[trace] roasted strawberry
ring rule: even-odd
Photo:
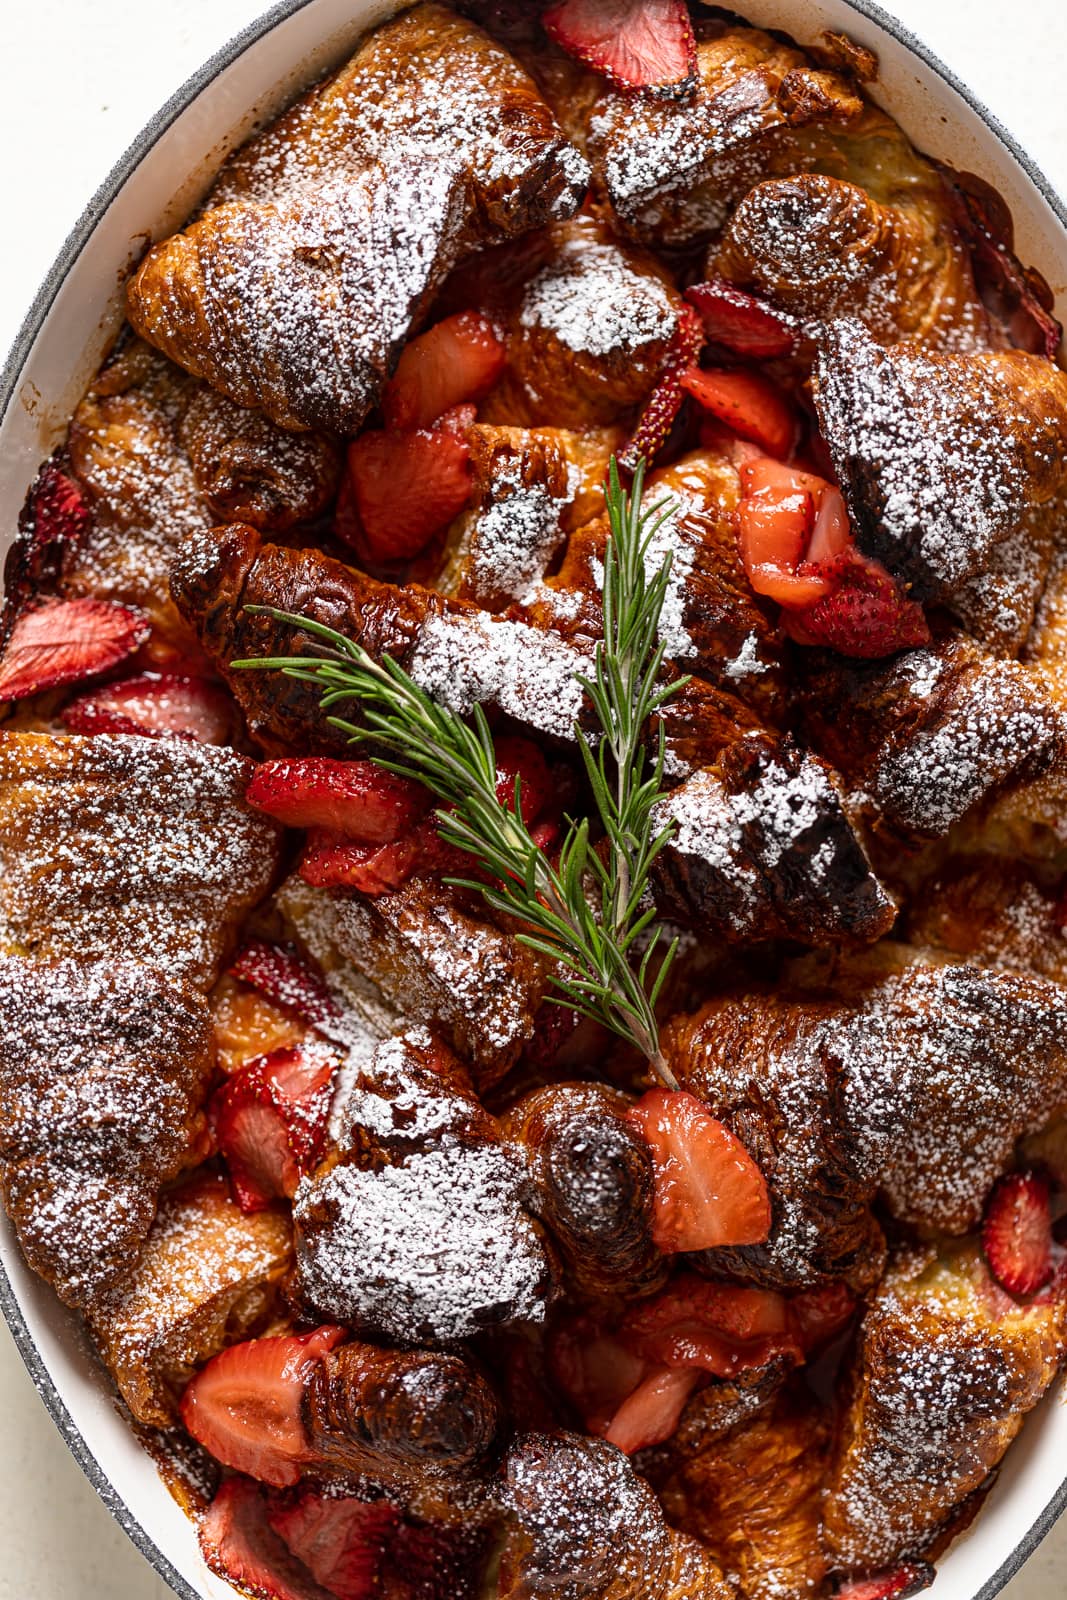
[[[661,375],[642,410],[633,433],[617,457],[620,468],[632,473],[641,459],[651,464],[666,442],[682,406],[684,395],[681,383],[682,375],[691,368],[698,358],[705,339],[702,322],[693,309],[687,305],[681,308]]]
[[[929,642],[930,632],[922,606],[908,599],[896,582],[880,563],[853,550],[834,567],[835,579],[829,592],[808,605],[789,609],[782,615],[783,628],[796,643],[828,647],[846,655],[871,660]]]
[[[239,979],[281,1005],[291,1008],[302,1020],[331,1037],[335,1034],[342,1011],[322,977],[291,949],[254,939],[243,947],[230,968],[230,976]]]
[[[792,1296],[787,1305],[787,1321],[789,1329],[797,1341],[806,1358],[822,1350],[842,1333],[855,1315],[856,1299],[844,1283],[831,1282]]]
[[[771,1222],[770,1200],[763,1176],[739,1140],[690,1093],[652,1089],[626,1114],[650,1145],[655,1171],[653,1236],[658,1247],[666,1253],[759,1243],[767,1238]]]
[[[5,599],[0,634],[0,643],[5,642],[17,615],[31,593],[49,579],[54,579],[61,573],[64,558],[77,552],[84,543],[91,525],[91,512],[80,487],[54,457],[42,466],[28,494],[19,519],[17,536],[8,554],[4,570]]]
[[[518,736],[505,735],[495,741],[497,777],[497,795],[502,804],[514,809],[517,783],[519,787],[521,816],[528,827],[534,823],[548,804],[553,792],[553,779],[547,763],[539,747],[531,740]]]
[[[407,344],[394,374],[383,390],[382,408],[386,426],[392,429],[426,429],[454,406],[482,398],[499,378],[506,360],[506,348],[488,319],[475,311],[466,311],[446,318]]]
[[[688,1400],[703,1381],[700,1371],[682,1368],[674,1369],[665,1366],[651,1368],[619,1408],[601,1435],[628,1455],[668,1440],[674,1435]]]
[[[910,1561],[890,1571],[871,1577],[848,1581],[835,1593],[834,1600],[906,1600],[929,1587],[934,1582],[935,1572],[933,1567],[922,1561]]]
[[[448,525],[466,506],[471,490],[468,443],[448,427],[430,430],[364,432],[348,449],[348,465],[358,519],[352,533],[354,547],[363,561],[375,566],[406,561],[418,555],[436,533]]]
[[[298,868],[299,876],[311,886],[325,888],[351,888],[374,897],[397,890],[413,874],[420,860],[420,840],[415,832],[390,844],[378,846],[361,844],[329,831],[316,829],[310,832]]]
[[[753,361],[790,355],[797,343],[793,320],[726,280],[716,278],[692,286],[686,290],[686,298],[699,311],[709,340]]]
[[[1017,1172],[1004,1175],[994,1187],[987,1202],[982,1228],[982,1246],[991,1271],[1002,1287],[1015,1296],[1031,1295],[1047,1283],[1052,1273],[1052,1230],[1049,1186],[1044,1177],[1034,1172]]]
[[[387,771],[371,760],[346,761],[322,757],[272,759],[259,764],[245,793],[250,804],[292,827],[324,829],[370,845],[388,844],[406,834],[428,809],[431,796],[421,785]]]
[[[658,1366],[700,1371],[728,1379],[747,1369],[765,1367],[772,1360],[784,1358],[799,1365],[803,1354],[789,1327],[786,1300],[775,1291],[712,1282],[684,1272],[651,1300],[639,1305],[625,1317],[618,1336],[633,1353]]]
[[[769,488],[754,496],[742,500],[738,509],[738,533],[739,549],[747,577],[754,591],[787,606],[800,607],[808,606],[831,592],[834,580],[831,575],[806,562],[803,557],[815,525],[815,506],[810,494],[798,490]]]
[[[696,43],[688,8],[683,0],[559,0],[544,11],[541,19],[546,31],[564,50],[620,86],[640,89],[680,85],[693,76],[696,66]]]
[[[49,599],[22,613],[14,624],[0,664],[0,700],[14,701],[60,685],[82,681],[116,667],[142,644],[151,630],[148,621],[139,611],[113,602],[88,598],[69,600]]]
[[[549,1350],[552,1373],[561,1390],[580,1414],[589,1432],[603,1435],[615,1415],[648,1374],[650,1364],[618,1338],[600,1329],[589,1316],[579,1316],[564,1323],[554,1331]]]
[[[378,1591],[378,1576],[385,1548],[401,1517],[397,1509],[388,1502],[329,1497],[305,1488],[292,1500],[277,1502],[268,1512],[269,1524],[291,1552],[337,1600],[367,1600]]]
[[[790,402],[779,388],[761,374],[742,368],[700,368],[693,366],[680,376],[681,387],[742,438],[756,444],[773,457],[784,460],[791,452],[796,442],[798,428],[796,414]]]
[[[299,1481],[301,1469],[313,1459],[302,1417],[304,1391],[320,1359],[346,1337],[345,1329],[327,1325],[310,1333],[249,1340],[226,1349],[209,1361],[185,1389],[180,1406],[182,1421],[189,1432],[220,1463],[276,1487],[291,1487]]]
[[[334,1050],[309,1038],[297,1046],[277,1050],[250,1062],[226,1081],[212,1104],[212,1120],[219,1150],[227,1162],[235,1197],[243,1212],[263,1210],[276,1199],[293,1197],[301,1175],[312,1168],[320,1153],[329,1113],[332,1078],[339,1062]]]
[[[147,673],[110,684],[72,700],[60,713],[64,725],[73,732],[85,734],[105,733],[193,739],[203,744],[222,745],[234,739],[237,721],[235,704],[223,688],[203,678],[167,673]]]
[[[209,1569],[259,1600],[336,1600],[312,1576],[269,1525],[267,1498],[259,1486],[244,1476],[225,1479],[201,1521],[199,1533],[202,1554]]]

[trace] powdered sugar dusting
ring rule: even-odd
[[[552,262],[541,270],[527,286],[519,312],[521,326],[545,330],[571,351],[602,357],[631,352],[646,344],[669,340],[674,330],[677,315],[672,295],[656,276],[632,270],[617,246],[577,236],[563,242]]]

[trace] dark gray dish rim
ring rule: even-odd
[[[103,215],[140,162],[176,119],[215,78],[276,25],[304,8],[313,0],[281,0],[236,35],[183,84],[144,127],[87,204],[52,265],[16,337],[0,378],[0,419],[7,414],[25,361],[65,278]],[[146,1560],[182,1600],[204,1600],[176,1570],[117,1493],[70,1416],[33,1339],[4,1268],[0,1262],[0,1306],[23,1361],[48,1412],[93,1488]],[[1046,177],[997,118],[933,52],[872,0],[845,0],[852,9],[872,21],[911,52],[960,95],[1013,156],[1067,231],[1067,207]],[[992,1600],[1029,1558],[1067,1507],[1067,1477],[999,1569],[972,1599]]]

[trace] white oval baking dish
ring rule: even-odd
[[[154,117],[93,198],[56,260],[19,334],[0,381],[0,526],[13,533],[23,496],[41,459],[54,447],[121,318],[121,280],[148,240],[172,231],[203,193],[228,150],[323,70],[344,58],[361,32],[398,8],[395,0],[282,0],[203,66]],[[76,1323],[22,1262],[6,1218],[0,1217],[0,1305],[43,1401],[93,1486],[152,1566],[183,1600],[234,1600],[235,1590],[205,1570],[193,1526],[175,1504],[114,1407],[100,1369]],[[1002,127],[922,44],[868,0],[736,0],[747,18],[758,25],[784,29],[804,45],[826,28],[842,29],[879,54],[882,72],[875,92],[921,149],[959,169],[977,172],[1000,191],[1015,217],[1019,257],[1039,268],[1059,296],[1061,318],[1067,310],[1067,208]],[[1036,1547],[1067,1503],[1067,1385],[1063,1384],[1028,1421],[978,1519],[943,1559],[931,1594],[935,1600],[991,1600]]]

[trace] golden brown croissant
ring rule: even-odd
[[[135,1265],[103,1293],[94,1293],[87,1309],[89,1323],[103,1357],[136,1420],[163,1429],[175,1423],[177,1400],[196,1370],[230,1344],[245,1339],[266,1325],[273,1309],[277,1289],[291,1262],[291,1227],[287,1217],[273,1209],[247,1215],[232,1200],[225,1177],[205,1172],[163,1195],[155,1219]]]
[[[425,4],[378,29],[337,76],[315,89],[227,164],[199,221],[151,250],[128,287],[129,320],[145,338],[240,405],[261,407],[283,427],[353,433],[369,410],[408,333],[453,265],[472,250],[573,212],[585,186],[583,158],[563,139],[547,106],[521,68],[479,28],[441,7]]]
[[[128,1271],[151,1227],[160,1187],[196,1158],[206,1132],[200,1108],[215,1064],[210,1013],[202,998],[185,985],[129,961],[32,961],[6,956],[0,960],[0,1179],[4,1202],[28,1262],[70,1306],[96,1299]]]
[[[984,570],[995,547],[1023,531],[1034,537],[1033,514],[1043,507],[1051,513],[1067,472],[1067,375],[1043,357],[1016,350],[961,354],[928,352],[908,343],[882,348],[855,318],[840,318],[823,333],[815,377],[815,401],[820,424],[848,504],[857,544],[909,587],[913,598],[925,602],[950,598],[962,584]]]
[[[601,1440],[568,1433],[553,1435],[529,1433],[518,1436],[504,1462],[504,1481],[497,1494],[510,1522],[500,1564],[499,1600],[732,1600],[736,1592],[703,1545],[668,1528],[654,1494],[615,1447]]]
[[[214,981],[224,949],[240,919],[268,889],[278,857],[277,825],[245,805],[243,797],[252,763],[230,751],[183,740],[117,736],[57,736],[45,733],[0,733],[0,911],[7,939],[18,951],[36,956],[139,960],[205,988]]]
[[[966,1497],[980,1488],[1051,1381],[1063,1356],[1063,1302],[1018,1304],[992,1281],[976,1244],[964,1243],[937,1253],[931,1249],[907,1255],[893,1266],[865,1317],[856,1358],[852,1400],[839,1437],[825,1511],[824,1537],[833,1565],[846,1571],[867,1572],[892,1566],[903,1554],[922,1553]]]
[[[902,934],[913,945],[945,951],[979,965],[1030,973],[1067,985],[1067,934],[1061,894],[1047,889],[1024,862],[987,856],[956,858],[932,879],[924,882],[903,917]]]
[[[830,1432],[828,1413],[802,1388],[780,1396],[771,1409],[741,1423],[724,1437],[691,1448],[678,1436],[667,1449],[674,1462],[673,1474],[659,1487],[662,1503],[670,1521],[706,1544],[725,1571],[735,1574],[745,1600],[806,1600],[822,1591],[828,1567],[821,1540],[821,1516]]]

